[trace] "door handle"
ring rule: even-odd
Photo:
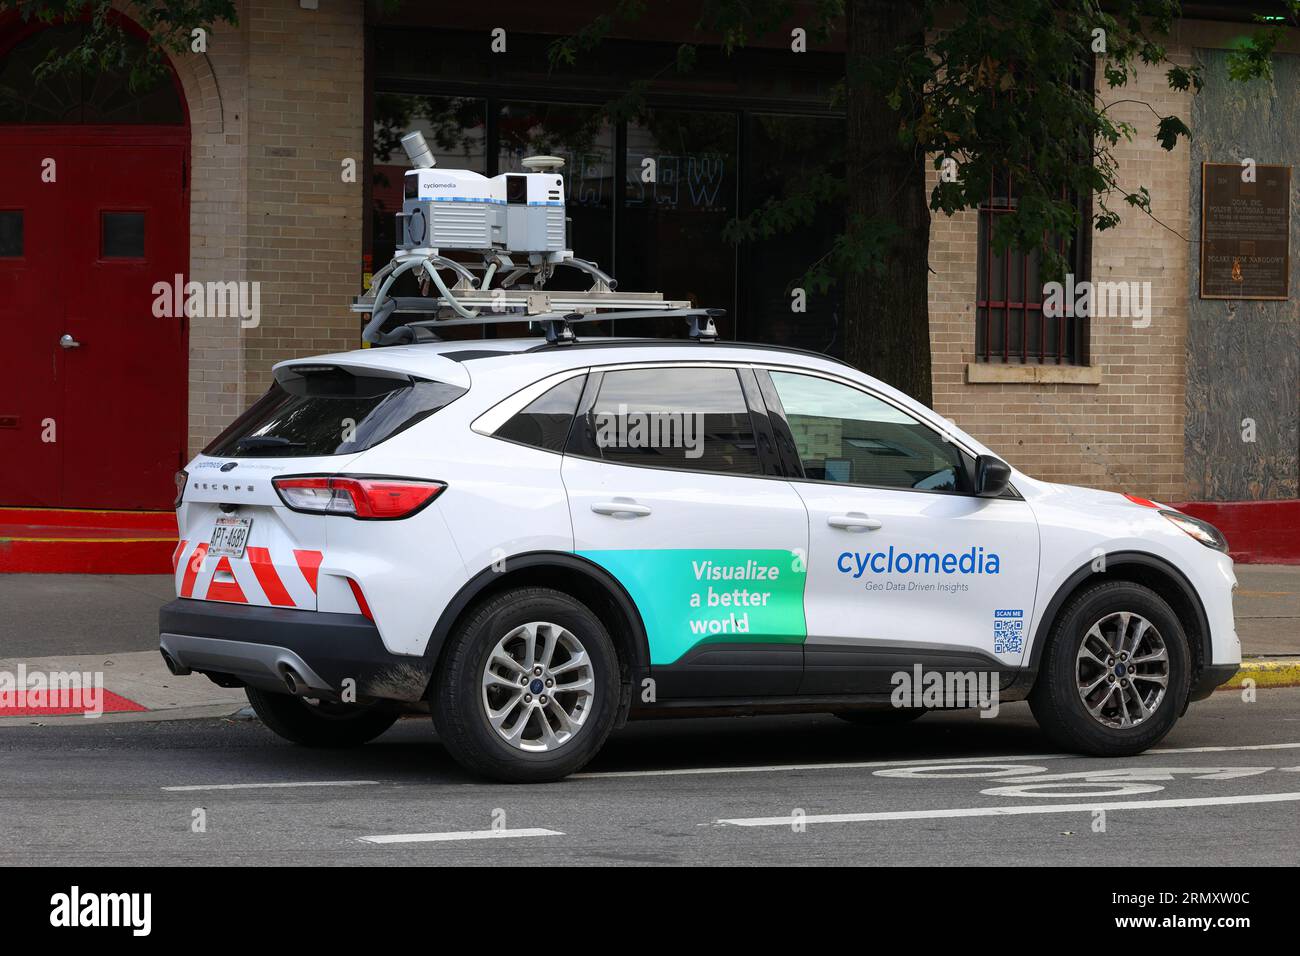
[[[67,349],[77,348],[81,346],[81,343],[70,334],[65,333],[60,337],[59,342],[60,347]]]
[[[843,515],[832,515],[827,518],[828,525],[835,528],[853,531],[872,531],[880,529],[882,525],[882,521],[870,517],[864,514],[851,512]]]
[[[608,502],[596,502],[591,505],[591,510],[597,514],[612,516],[619,516],[640,517],[650,515],[652,511],[650,507],[639,504],[629,499],[616,499]]]

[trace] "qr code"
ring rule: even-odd
[[[995,609],[994,632],[994,645],[993,649],[995,654],[1018,654],[1023,652],[1024,629],[1023,610],[1019,609]]]

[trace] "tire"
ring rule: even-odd
[[[556,781],[582,768],[599,750],[615,725],[620,703],[619,657],[604,626],[586,606],[565,593],[541,587],[512,589],[485,600],[469,612],[449,637],[432,691],[431,709],[438,735],[454,759],[472,772],[501,782],[520,783]],[[534,646],[533,667],[527,670],[529,634]],[[559,688],[571,685],[582,689],[567,692]]]
[[[1140,584],[1117,580],[1091,586],[1068,601],[1052,628],[1029,703],[1040,728],[1061,748],[1093,756],[1129,756],[1141,753],[1164,738],[1182,713],[1189,693],[1190,656],[1185,632],[1175,612],[1158,594]],[[1155,697],[1163,667],[1163,693]],[[1095,687],[1085,700],[1082,691],[1085,686]]]
[[[891,708],[889,709],[849,711],[834,712],[834,716],[849,723],[865,727],[885,727],[902,725],[915,720],[927,713],[926,708]]]
[[[306,746],[328,748],[342,748],[362,745],[381,735],[398,719],[398,711],[384,704],[312,704],[301,698],[286,694],[270,693],[247,686],[246,693],[250,704],[265,726],[284,739]]]

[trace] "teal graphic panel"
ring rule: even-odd
[[[702,643],[802,643],[807,635],[802,602],[807,571],[802,557],[787,549],[664,549],[660,550],[602,550],[577,552],[610,572],[623,585],[639,609],[648,633],[652,665],[672,664],[693,647]]]

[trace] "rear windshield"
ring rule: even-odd
[[[383,372],[356,372],[336,366],[294,366],[289,373],[282,374],[270,390],[204,449],[206,455],[218,457],[297,457],[353,454],[365,450],[414,425],[465,393],[466,389],[446,383]]]

